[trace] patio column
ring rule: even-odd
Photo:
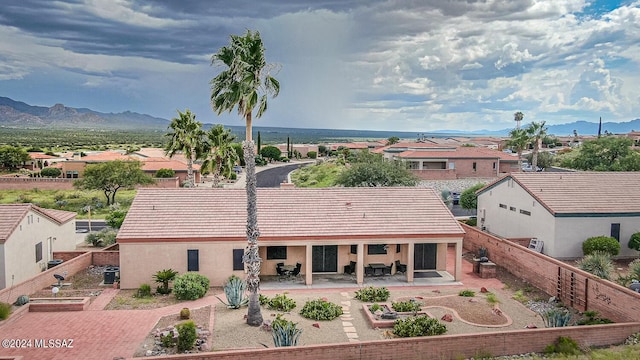
[[[312,285],[312,249],[313,245],[309,244],[307,244],[305,250],[305,262],[304,266],[305,282],[306,285]]]
[[[413,283],[414,281],[414,254],[415,244],[412,242],[407,244],[408,248],[407,255],[408,253],[406,278],[408,283]]]
[[[458,240],[456,243],[455,248],[455,269],[454,280],[459,281],[461,281],[462,277],[462,240]]]
[[[359,285],[363,285],[364,281],[364,245],[363,243],[359,243],[358,245],[357,243],[357,257],[356,276],[357,284]]]

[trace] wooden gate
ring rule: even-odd
[[[587,278],[580,276],[574,272],[564,268],[560,267],[558,268],[557,285],[557,297],[562,303],[579,311],[585,311],[587,307]]]

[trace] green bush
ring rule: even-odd
[[[486,295],[486,299],[489,304],[494,305],[501,302],[499,300],[497,297],[494,293],[487,293]]]
[[[578,262],[578,268],[588,272],[603,279],[609,280],[614,269],[614,266],[611,260],[609,253],[598,251],[596,251],[586,256]]]
[[[592,237],[584,241],[582,245],[583,253],[585,256],[593,253],[597,251],[606,252],[611,256],[615,256],[619,254],[620,250],[620,244],[615,238],[606,236],[598,236]]]
[[[599,315],[597,311],[586,311],[582,314],[586,317],[585,318],[581,319],[577,322],[577,325],[590,325],[605,324],[614,323],[610,319],[604,318],[599,317],[598,314]]]
[[[424,316],[414,316],[403,319],[399,319],[394,322],[393,333],[399,337],[412,337],[425,336],[440,335],[446,333],[447,330],[445,325],[440,323],[437,319],[432,318],[422,315]]]
[[[256,157],[255,155],[255,162],[256,166],[266,166],[268,162],[267,161],[266,159],[261,156],[257,155]]]
[[[366,302],[383,302],[388,300],[390,293],[388,289],[384,287],[377,288],[372,286],[355,291],[355,298],[361,301]]]
[[[175,344],[174,338],[173,336],[173,332],[170,332],[165,335],[161,335],[161,340],[162,346],[166,348],[170,348],[174,346]]]
[[[178,333],[178,339],[177,344],[178,352],[182,352],[193,349],[197,336],[196,327],[195,323],[191,320],[190,320],[176,326]]]
[[[420,310],[422,305],[420,302],[414,301],[406,301],[402,302],[393,302],[392,304],[392,308],[397,312],[416,312]]]
[[[60,176],[61,174],[61,170],[57,168],[49,167],[42,169],[40,173],[42,177],[56,178]]]
[[[177,276],[174,282],[174,292],[178,300],[195,300],[204,297],[209,288],[210,282],[208,278],[200,274],[192,272],[190,272]]]
[[[321,299],[316,300],[308,301],[301,310],[300,315],[306,318],[317,320],[331,320],[343,314],[342,307],[336,304]]]
[[[465,289],[467,290],[461,290],[458,294],[459,296],[466,297],[475,297],[475,292],[471,290]]]
[[[157,170],[155,174],[155,177],[158,178],[171,178],[175,177],[175,172],[173,169],[165,168],[160,168],[162,169]]]
[[[157,287],[157,292],[160,294],[168,294],[172,291],[169,287],[169,282],[173,281],[179,272],[172,269],[163,269],[154,274],[153,277],[156,283],[160,283],[162,285]]]
[[[151,297],[151,288],[149,284],[141,284],[136,293],[135,297],[140,298],[146,298]]]
[[[380,305],[376,303],[375,303],[370,306],[369,307],[369,311],[372,313],[374,313],[379,310],[382,311],[385,309]]]
[[[555,344],[548,345],[545,349],[545,354],[552,354],[557,353],[567,355],[578,355],[582,354],[575,340],[568,337],[564,337],[560,336]]]
[[[632,281],[634,279],[636,280],[640,280],[640,259],[636,259],[629,263],[628,268],[629,278],[630,276]]]
[[[127,210],[116,210],[111,212],[107,215],[105,219],[107,225],[115,229],[120,229],[125,218],[127,214]]]
[[[96,233],[91,233],[86,236],[85,242],[92,245],[96,247],[105,247],[114,244],[116,239],[117,231],[108,228],[104,228]]]
[[[271,309],[280,311],[287,312],[291,310],[297,306],[295,300],[288,298],[286,294],[276,294],[274,298],[267,300],[266,305]]]
[[[637,232],[632,235],[628,243],[628,247],[635,250],[640,251],[640,232]]]
[[[311,159],[316,159],[317,157],[317,152],[315,151],[310,151],[307,153],[307,157]]]
[[[5,320],[8,318],[12,311],[11,305],[7,303],[1,302],[0,303],[0,320]]]

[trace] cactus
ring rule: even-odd
[[[238,309],[242,306],[248,304],[249,299],[245,295],[246,285],[245,281],[234,275],[231,275],[224,287],[224,291],[226,296],[227,302],[225,302],[216,296],[219,300],[229,308],[234,309]]]
[[[15,302],[16,307],[17,306],[21,306],[26,304],[30,302],[29,296],[25,295],[20,295]]]
[[[180,319],[182,320],[186,320],[190,318],[190,310],[187,308],[182,308],[180,312]]]
[[[569,322],[571,318],[571,314],[568,310],[564,309],[551,309],[541,314],[543,320],[546,327],[562,327],[569,326]]]
[[[272,334],[274,342],[275,347],[293,346],[297,346],[302,330],[297,328],[297,324],[282,318],[279,314],[272,324]]]

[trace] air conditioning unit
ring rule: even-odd
[[[528,248],[534,251],[541,253],[543,248],[543,242],[535,238],[530,239],[530,240]]]

